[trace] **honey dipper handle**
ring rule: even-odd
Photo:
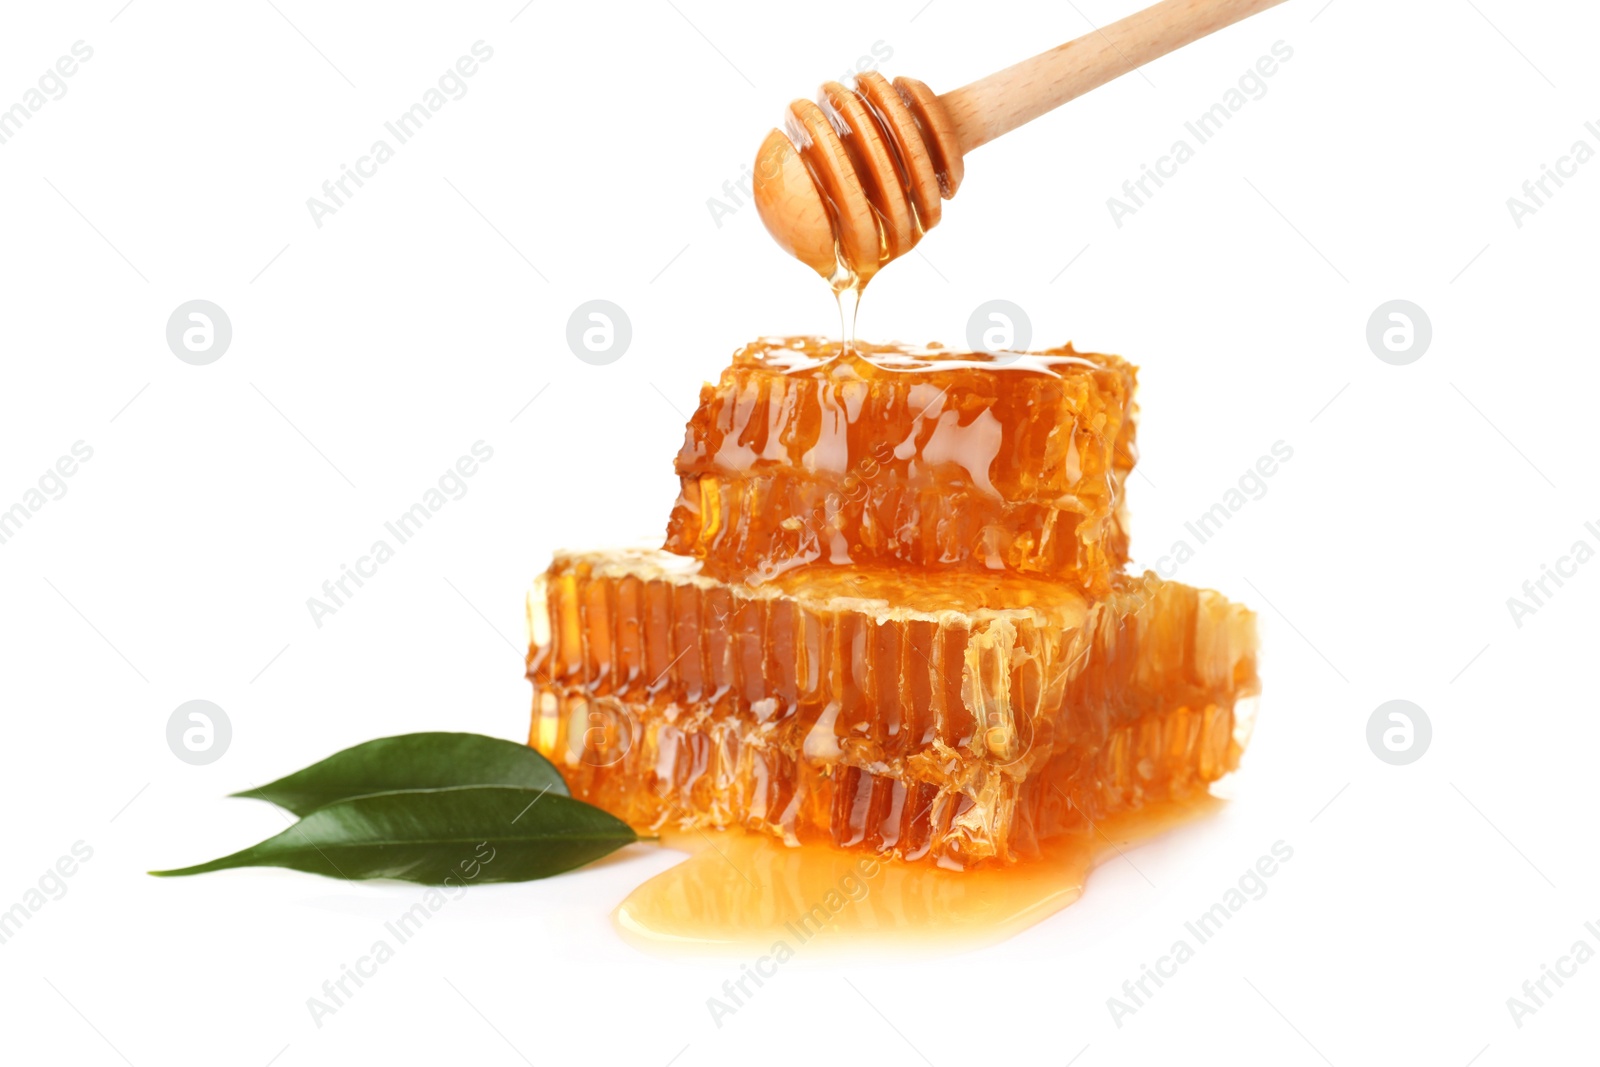
[[[950,118],[962,155],[1109,81],[1189,43],[1279,3],[1284,0],[1162,0],[1144,10],[939,97]]]

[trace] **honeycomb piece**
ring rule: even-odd
[[[1122,505],[1125,481],[1134,464],[1135,368],[1116,356],[1076,352],[1070,346],[1034,354],[988,354],[865,344],[842,354],[838,344],[814,338],[760,340],[737,352],[717,385],[705,385],[676,463],[681,489],[669,522],[665,549],[704,560],[706,574],[732,581],[764,581],[805,564],[904,566],[984,572],[1004,571],[1072,580],[1100,596],[1127,561],[1128,541]]]
[[[1119,579],[1109,597],[1091,601],[1069,583],[1000,576],[812,566],[757,586],[728,584],[706,576],[697,563],[661,552],[559,555],[531,597],[529,676],[536,686],[530,743],[561,766],[574,793],[645,829],[743,826],[795,843],[818,842],[960,867],[1034,857],[1041,840],[1147,803],[1192,796],[1235,767],[1245,734],[1236,728],[1242,701],[1256,693],[1254,615],[1216,594],[1147,576]]]

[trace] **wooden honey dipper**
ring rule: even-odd
[[[908,252],[941,217],[941,200],[953,197],[963,178],[966,153],[1133,69],[1284,0],[1162,0],[1147,9],[938,97],[923,82],[902,77],[890,82],[875,72],[858,74],[854,91],[833,80],[822,85],[818,101],[795,100],[787,110],[787,132],[772,129],[757,154],[752,194],[763,222],[781,247],[829,279],[835,290],[860,289],[884,264]]]

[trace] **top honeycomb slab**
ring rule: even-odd
[[[1070,580],[1093,595],[1103,594],[1128,557],[1122,493],[1135,459],[1135,368],[1117,356],[1077,352],[1070,346],[1029,354],[992,354],[858,344],[850,352],[819,338],[764,338],[738,351],[716,385],[705,385],[676,463],[682,489],[669,521],[666,550],[702,559],[705,573],[729,581],[760,582],[809,563],[1028,574]]]

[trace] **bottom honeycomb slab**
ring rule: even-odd
[[[561,767],[574,793],[649,831],[742,827],[794,844],[818,843],[961,868],[1032,858],[1044,840],[1153,803],[1197,797],[1238,764],[1256,691],[1254,615],[1217,594],[1148,576],[1119,578],[1111,595],[1092,601],[1069,585],[1020,579],[816,567],[755,587],[709,579],[693,561],[656,551],[559,555],[530,598],[529,676],[535,687],[531,743]]]

